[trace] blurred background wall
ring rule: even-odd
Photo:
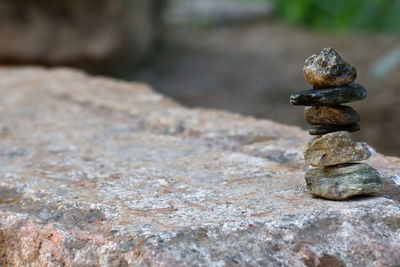
[[[26,64],[67,65],[76,66],[87,69],[92,72],[106,73],[126,62],[133,63],[139,62],[152,53],[156,42],[160,35],[161,25],[161,13],[165,0],[0,0],[0,61],[4,64]]]
[[[0,0],[0,65],[35,64],[50,66],[74,66],[95,74],[148,82],[158,91],[171,97],[190,107],[204,107],[219,108],[296,125],[306,128],[301,107],[292,107],[288,101],[290,93],[309,88],[302,75],[301,69],[306,58],[326,47],[333,47],[358,70],[358,82],[365,86],[369,94],[368,99],[351,104],[361,115],[361,131],[355,135],[356,139],[366,141],[382,153],[400,156],[400,1],[394,0],[168,0]]]

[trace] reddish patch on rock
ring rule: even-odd
[[[304,263],[308,266],[319,266],[321,263],[317,254],[312,250],[305,244],[301,244],[300,249],[300,251],[303,257]]]

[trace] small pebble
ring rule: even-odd
[[[358,113],[351,107],[342,105],[336,106],[306,106],[304,112],[305,118],[308,123],[312,125],[335,125],[339,126],[346,125],[350,125],[358,123],[360,121],[360,117]]]
[[[309,83],[317,88],[344,86],[351,83],[356,79],[357,74],[355,68],[342,59],[339,55],[334,49],[330,48],[324,48],[319,54],[313,55],[306,60],[303,69],[303,74],[308,83]]]
[[[308,170],[306,173],[305,178],[308,190],[314,195],[324,198],[334,200],[343,200],[358,195],[375,194],[380,193],[383,188],[382,182],[378,172],[367,164],[357,163],[352,164],[345,164],[333,167],[317,168]]]
[[[322,125],[314,127],[308,130],[308,133],[311,135],[322,135],[334,132],[340,131],[355,132],[360,130],[360,125],[358,124],[352,124],[354,125],[342,126],[336,126]]]
[[[323,167],[358,161],[365,160],[369,158],[371,154],[367,144],[362,142],[353,142],[348,132],[344,131],[335,132],[313,138],[308,144],[304,151],[304,157],[307,164],[316,167]]]
[[[311,89],[303,91],[298,92],[290,96],[290,103],[294,105],[316,106],[327,105],[339,105],[337,104],[352,102],[364,99],[368,95],[364,87],[356,83],[352,83],[348,85],[340,87],[317,89]]]

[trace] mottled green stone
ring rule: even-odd
[[[294,105],[316,106],[327,105],[339,105],[337,104],[352,102],[364,99],[367,95],[365,88],[357,83],[354,82],[346,86],[318,89],[312,89],[301,91],[290,96],[290,103]]]
[[[324,198],[334,200],[343,200],[358,195],[375,194],[380,193],[383,187],[379,173],[373,168],[366,164],[360,163],[355,163],[353,164],[346,164],[329,167],[309,169],[306,173],[305,178],[308,190],[314,195]]]

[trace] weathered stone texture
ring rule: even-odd
[[[2,265],[92,266],[97,265],[120,266],[132,265],[179,266],[197,265],[210,266],[254,265],[287,266],[311,266],[319,264],[339,264],[351,266],[394,266],[400,262],[400,213],[398,176],[400,172],[400,159],[374,153],[367,163],[380,171],[385,185],[384,193],[376,197],[364,197],[338,203],[312,197],[304,185],[305,164],[302,158],[302,147],[307,143],[307,134],[298,128],[214,110],[187,109],[156,93],[143,84],[118,82],[102,78],[92,78],[78,72],[64,69],[52,70],[26,68],[0,70],[0,255]]]

